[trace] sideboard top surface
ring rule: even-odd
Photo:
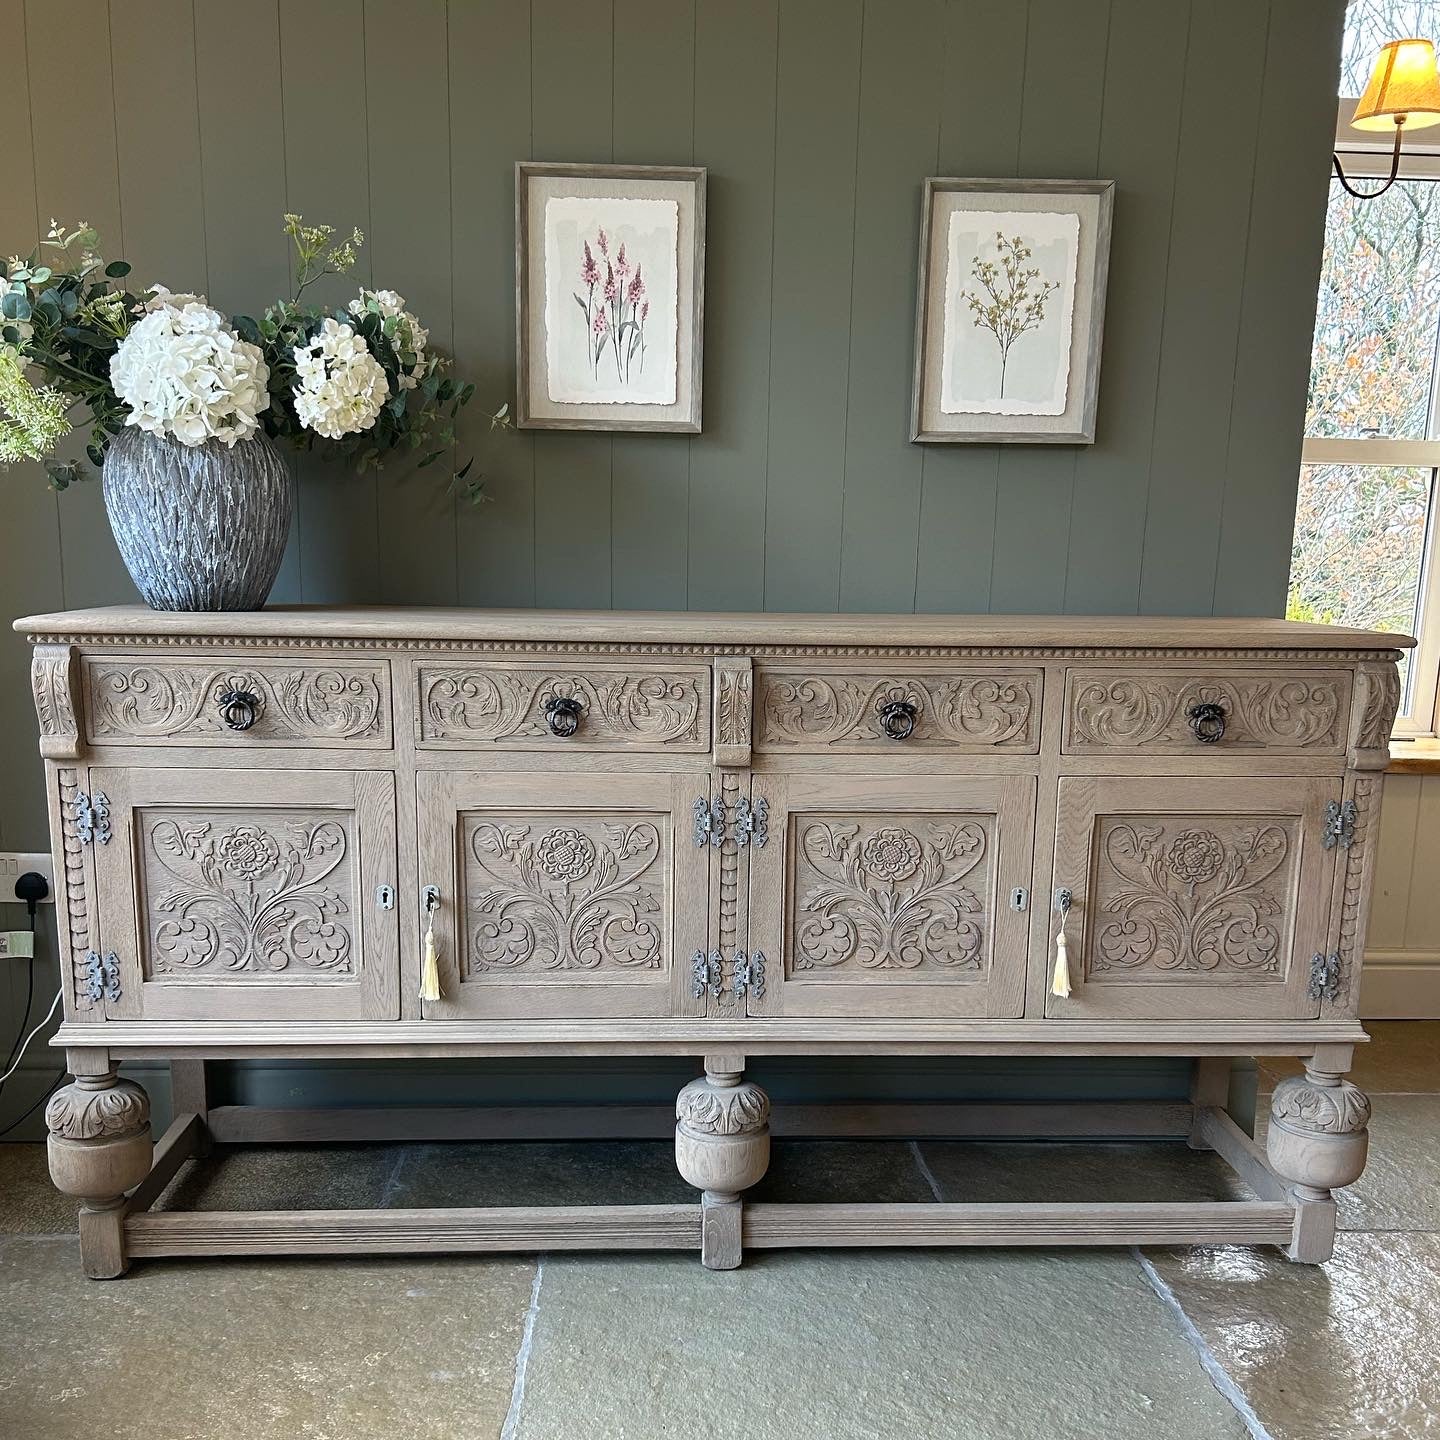
[[[418,644],[468,642],[640,644],[746,648],[757,645],[1077,649],[1081,648],[1347,650],[1391,650],[1415,645],[1407,635],[1268,618],[1117,616],[826,614],[507,610],[474,608],[281,606],[254,612],[156,612],[137,604],[55,612],[16,619],[14,629],[34,640],[155,641],[213,640],[332,641]]]

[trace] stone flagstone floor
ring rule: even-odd
[[[810,1440],[1030,1440],[1229,1440],[1346,1440],[1440,1435],[1440,1024],[1376,1024],[1354,1075],[1375,1101],[1370,1169],[1344,1197],[1337,1257],[1324,1267],[1296,1267],[1265,1249],[766,1252],[731,1274],[708,1274],[692,1256],[650,1255],[138,1263],[123,1281],[95,1284],[79,1276],[71,1206],[48,1187],[42,1146],[0,1144],[0,1440],[656,1440]],[[180,1176],[165,1203],[196,1208],[688,1199],[665,1143],[252,1148],[220,1155]],[[1200,1198],[1238,1194],[1213,1157],[1169,1145],[1030,1145],[780,1142],[762,1193],[769,1199]],[[1272,1087],[1292,1063],[1261,1061],[1261,1086]]]

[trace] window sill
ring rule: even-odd
[[[1426,739],[1414,741],[1392,741],[1390,748],[1391,759],[1386,774],[1440,774],[1440,740]]]

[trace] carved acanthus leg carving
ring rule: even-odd
[[[84,1272],[92,1278],[115,1278],[127,1269],[123,1240],[124,1193],[148,1174],[153,1152],[147,1095],[135,1082],[119,1080],[113,1067],[101,1075],[79,1077],[53,1095],[46,1108],[49,1168],[53,1183],[61,1192],[81,1199],[79,1229]]]
[[[1363,1092],[1338,1074],[1307,1067],[1305,1077],[1291,1077],[1278,1085],[1272,1097],[1267,1149],[1271,1169],[1290,1184],[1298,1205],[1290,1258],[1314,1264],[1331,1257],[1335,1232],[1335,1208],[1332,1192],[1357,1180],[1365,1167],[1368,1150],[1368,1123],[1372,1106]]]
[[[769,1165],[770,1146],[768,1097],[759,1087],[744,1079],[739,1057],[706,1057],[706,1075],[682,1088],[676,1100],[676,1163],[685,1181],[702,1190],[702,1264],[711,1269],[734,1269],[741,1262],[741,1191],[760,1181]]]

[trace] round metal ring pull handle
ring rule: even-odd
[[[1187,709],[1186,716],[1197,740],[1203,744],[1211,744],[1219,742],[1224,736],[1226,725],[1226,711],[1222,704],[1214,702],[1196,702]]]
[[[251,728],[259,717],[261,704],[260,697],[253,692],[241,689],[228,689],[218,696],[219,713],[223,724],[232,731],[242,732]]]
[[[880,707],[878,719],[879,727],[883,735],[892,740],[901,741],[908,739],[913,733],[918,715],[918,707],[909,701],[903,700],[892,700],[886,702]]]
[[[570,696],[553,695],[546,700],[544,708],[546,723],[551,733],[559,738],[571,738],[576,734],[584,706],[580,699]]]

